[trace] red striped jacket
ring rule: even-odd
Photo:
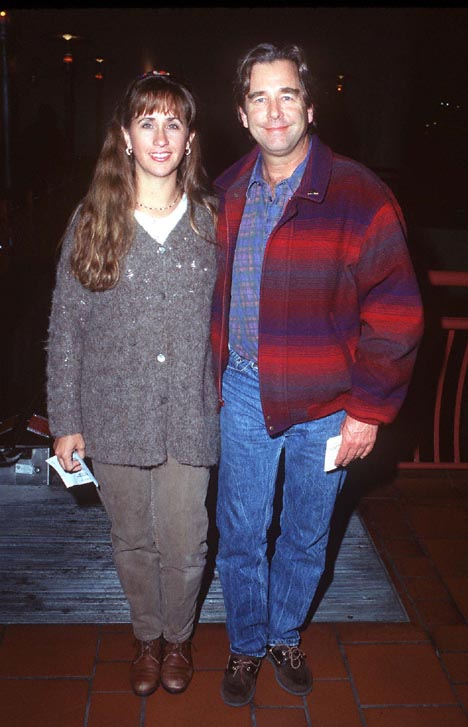
[[[419,290],[406,244],[406,229],[401,211],[391,191],[373,172],[357,162],[334,153],[315,136],[311,157],[300,185],[271,234],[266,246],[261,280],[259,318],[259,378],[263,411],[268,432],[273,435],[297,423],[316,419],[342,409],[356,419],[370,423],[389,423],[394,419],[406,395],[423,327],[422,307]],[[213,302],[212,335],[215,373],[222,404],[222,373],[227,363],[230,295],[234,251],[245,202],[246,188],[259,151],[257,147],[222,174],[215,182],[220,200],[218,230],[219,255],[217,280]]]

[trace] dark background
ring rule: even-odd
[[[58,165],[67,151],[91,166],[115,102],[133,76],[152,68],[165,68],[189,80],[200,101],[206,166],[213,177],[246,150],[248,142],[234,114],[231,91],[237,58],[257,42],[296,43],[303,46],[318,84],[317,116],[320,135],[336,149],[399,181],[405,195],[413,184],[423,185],[423,194],[413,195],[408,214],[443,224],[466,226],[467,206],[461,175],[466,173],[467,151],[468,87],[466,75],[468,64],[468,8],[311,7],[191,8],[175,7],[168,8],[12,9],[9,28],[11,132],[14,155],[15,186],[27,185],[42,167]],[[96,57],[103,57],[101,81],[95,78]],[[73,64],[62,63],[65,51],[72,51]],[[59,37],[65,32],[79,37],[67,43]],[[343,92],[336,91],[342,73]],[[427,203],[421,209],[420,198],[425,197]]]
[[[408,244],[425,292],[425,272],[432,267],[468,271],[468,42],[468,8],[458,7],[227,7],[171,8],[11,8],[4,46],[8,65],[8,87],[10,183],[5,182],[6,158],[2,120],[2,176],[0,200],[0,291],[2,348],[0,397],[0,421],[17,412],[46,414],[44,403],[45,341],[58,244],[68,218],[87,187],[105,129],[116,101],[133,77],[152,68],[168,70],[189,81],[199,100],[202,142],[207,170],[212,178],[248,150],[250,143],[236,116],[231,93],[237,58],[258,42],[297,43],[304,48],[318,87],[316,117],[320,136],[338,152],[349,155],[373,169],[391,186],[402,206],[408,225]],[[454,313],[466,312],[466,296],[455,295],[445,301]],[[5,73],[2,67],[2,109],[5,102]],[[64,63],[65,53],[72,53],[73,63]],[[67,43],[61,34],[78,36]],[[426,300],[429,315],[434,301]]]

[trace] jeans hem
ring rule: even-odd
[[[266,649],[261,653],[251,653],[247,651],[241,651],[235,650],[232,648],[230,648],[230,653],[236,656],[247,656],[259,659],[263,659],[266,655],[267,654],[267,650]]]

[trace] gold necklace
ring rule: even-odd
[[[153,211],[155,210],[160,211],[164,211],[173,207],[176,203],[179,197],[179,190],[178,190],[175,198],[172,203],[166,206],[162,207],[154,207],[148,206],[140,202],[136,202],[137,206],[146,209]]]

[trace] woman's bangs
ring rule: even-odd
[[[187,112],[188,110],[186,100],[181,96],[168,88],[157,92],[149,91],[141,95],[134,111],[134,118],[155,113],[160,113],[173,116],[179,119],[184,123],[188,123],[187,118]]]

